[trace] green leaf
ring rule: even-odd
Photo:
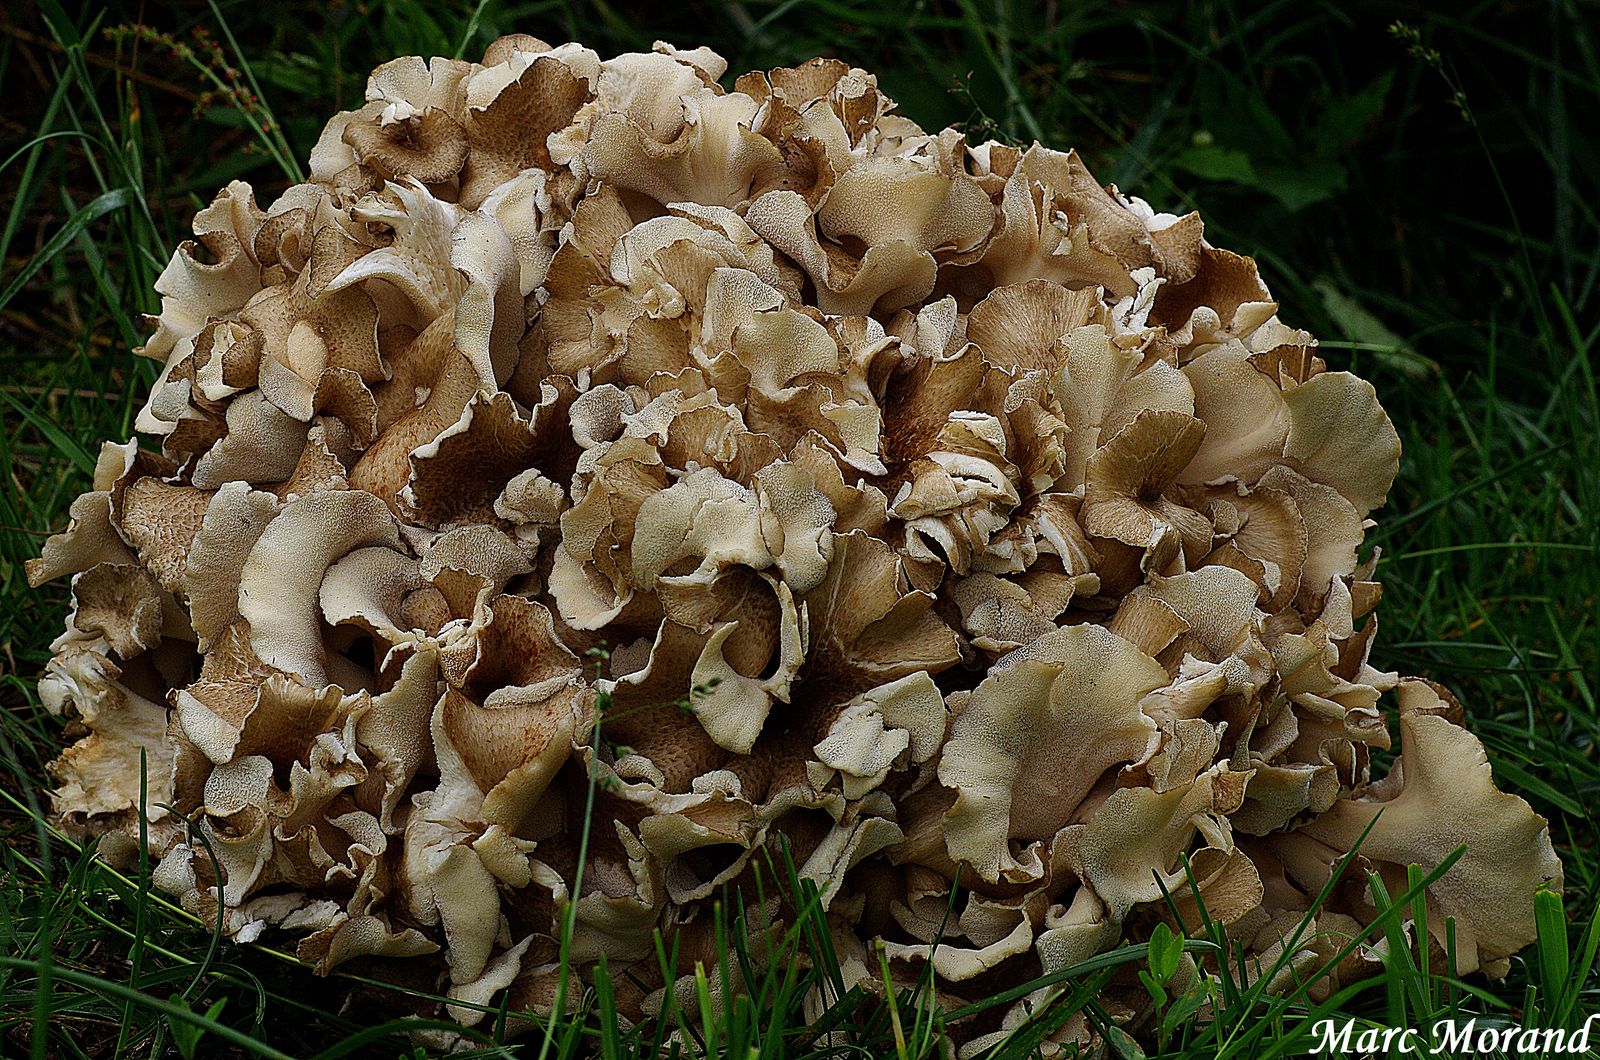
[[[1546,887],[1542,887],[1534,894],[1534,909],[1537,938],[1537,954],[1546,1018],[1558,1016],[1551,1009],[1557,1006],[1566,990],[1571,974],[1568,933],[1563,901],[1560,894]]]
[[[43,15],[53,34],[65,46],[76,46],[82,44],[82,38],[75,24],[64,8],[55,0],[39,0]]]
[[[1567,1023],[1578,1003],[1579,996],[1588,982],[1600,947],[1600,908],[1596,908],[1579,941],[1579,956],[1575,965],[1569,964],[1567,985],[1564,989],[1556,1016],[1559,1024],[1563,1025]]]
[[[1173,158],[1172,165],[1204,180],[1228,182],[1248,187],[1258,187],[1259,178],[1248,155],[1243,151],[1214,144],[1190,146]]]
[[[1247,146],[1255,158],[1286,158],[1295,156],[1296,144],[1294,138],[1264,99],[1247,81],[1231,72],[1218,72],[1200,79],[1197,85],[1197,100],[1203,128],[1212,131],[1218,143]]]
[[[1145,1060],[1147,1055],[1135,1040],[1118,1026],[1108,1023],[1099,1029],[1113,1051],[1111,1055],[1120,1057],[1124,1060]]]
[[[1324,153],[1333,153],[1348,148],[1382,112],[1384,103],[1393,83],[1394,72],[1392,68],[1380,74],[1364,88],[1352,95],[1336,98],[1327,105],[1318,123],[1316,140]]]
[[[193,1060],[197,1053],[197,1047],[206,1030],[206,1025],[181,1021],[173,1021],[169,1019],[169,1029],[176,1047],[184,1060]],[[205,1020],[215,1022],[225,1006],[227,998],[223,997],[211,1005],[205,1013]],[[188,1005],[180,1000],[178,1003]]]
[[[1346,338],[1370,350],[1379,361],[1412,379],[1421,380],[1430,378],[1439,372],[1439,366],[1436,362],[1420,354],[1402,337],[1369,311],[1353,296],[1340,289],[1331,280],[1324,278],[1312,281],[1312,286],[1321,299],[1324,309]]]
[[[1148,963],[1151,973],[1162,984],[1168,982],[1178,969],[1183,951],[1184,938],[1181,933],[1174,932],[1165,922],[1158,922],[1152,930],[1149,940],[1149,956]]]
[[[1213,979],[1203,972],[1196,976],[1187,990],[1174,1001],[1162,1020],[1163,1033],[1168,1034],[1187,1023],[1205,1002],[1211,998]]]
[[[1169,1000],[1161,980],[1148,971],[1140,970],[1137,974],[1141,983],[1157,1009],[1164,1008]]]
[[[1334,161],[1311,159],[1289,166],[1277,167],[1261,172],[1258,186],[1276,199],[1293,213],[1319,202],[1326,200],[1345,188],[1347,172],[1344,166]]]
[[[38,271],[58,254],[88,225],[102,216],[124,207],[135,200],[132,190],[125,186],[109,190],[97,197],[73,214],[44,247],[25,264],[0,295],[0,309],[4,308]]]
[[[43,434],[53,448],[85,474],[93,476],[96,460],[79,442],[64,431],[51,419],[0,389],[0,399],[13,408],[19,415]]]

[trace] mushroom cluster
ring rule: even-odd
[[[157,284],[163,307],[143,353],[163,366],[136,425],[161,451],[107,443],[70,524],[28,568],[33,582],[71,575],[73,608],[39,692],[80,738],[54,763],[56,814],[115,854],[147,834],[159,885],[235,940],[285,930],[321,971],[353,959],[422,961],[465,1024],[502,988],[513,1006],[549,1010],[559,921],[575,902],[574,962],[607,957],[630,1013],[660,1004],[653,932],[675,938],[686,970],[714,953],[713,901],[753,880],[780,846],[821,893],[847,975],[872,981],[881,944],[895,977],[932,973],[943,998],[976,999],[1087,957],[1200,904],[1285,983],[1318,967],[1376,914],[1355,873],[1297,936],[1293,930],[1349,850],[1401,889],[1408,864],[1433,868],[1464,842],[1468,852],[1428,891],[1436,934],[1454,917],[1457,971],[1498,973],[1534,935],[1533,892],[1562,876],[1543,818],[1494,786],[1483,750],[1442,688],[1370,666],[1380,586],[1357,550],[1398,469],[1399,437],[1368,382],[1326,366],[1311,335],[1282,323],[1252,260],[1208,244],[1199,215],[1172,216],[1096,181],[1077,154],[927,132],[894,111],[871,74],[828,58],[721,82],[727,64],[707,48],[619,55],[511,35],[476,61],[403,57],[372,73],[363,107],[332,119],[310,156],[310,176],[264,208],[236,181],[202,211]],[[1371,763],[1392,741],[1381,697],[1396,689],[1399,756],[1380,780]],[[1022,1017],[1026,1002],[969,1036],[969,1052]]]

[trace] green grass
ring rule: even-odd
[[[511,28],[616,52],[662,39],[715,45],[738,71],[833,53],[874,70],[905,112],[925,123],[1082,149],[1098,175],[1165,208],[1202,206],[1213,242],[1257,256],[1289,320],[1322,336],[1326,358],[1374,380],[1406,443],[1400,478],[1375,532],[1386,590],[1376,664],[1441,680],[1461,696],[1501,781],[1547,817],[1566,868],[1566,896],[1539,899],[1541,939],[1500,983],[1448,981],[1406,949],[1394,927],[1425,878],[1379,899],[1392,955],[1384,975],[1317,1004],[1298,993],[1273,999],[1243,982],[1215,924],[1101,956],[1052,983],[1054,1000],[994,1055],[1022,1058],[1074,1011],[1104,1024],[1093,998],[1105,976],[1145,983],[1159,1014],[1137,1041],[1108,1030],[1113,1051],[1179,1057],[1303,1055],[1313,1019],[1335,1011],[1377,1024],[1422,1024],[1456,1012],[1508,1026],[1567,1026],[1600,1007],[1591,925],[1600,889],[1595,805],[1600,804],[1600,396],[1594,379],[1600,351],[1600,57],[1593,11],[1574,0],[1458,4],[1083,2],[805,0],[685,3],[648,13],[609,3],[321,2],[112,5],[70,12],[46,0],[0,17],[0,463],[0,906],[0,1055],[40,1057],[413,1056],[407,1032],[434,1001],[414,987],[341,973],[324,982],[272,948],[226,944],[150,890],[141,874],[118,875],[46,824],[43,768],[67,735],[37,704],[33,684],[65,609],[63,586],[29,591],[20,571],[86,484],[99,440],[125,438],[153,366],[134,357],[156,277],[195,209],[228,178],[251,179],[266,200],[291,180],[326,116],[359,102],[367,69],[396,54],[469,54]],[[620,1027],[606,979],[570,983],[575,1015],[546,1024],[498,1008],[480,1026],[482,1056],[802,1058],[940,1056],[944,1022],[974,1013],[936,1011],[926,986],[886,998],[844,989],[813,897],[779,858],[768,877],[797,913],[785,934],[771,939],[731,899],[723,912],[724,962],[703,972],[701,1000],[724,982],[745,987],[719,1017],[697,1002],[634,1029]],[[1185,989],[1180,948],[1214,969],[1203,990]],[[820,1015],[799,1005],[815,986],[830,1002]]]

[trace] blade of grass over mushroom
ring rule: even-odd
[[[1143,962],[1149,957],[1148,943],[1138,943],[1125,946],[1085,959],[1067,967],[1007,989],[981,1001],[946,1012],[945,1019],[952,1022],[969,1017],[1029,995],[1039,989],[1082,978],[1125,965]],[[1211,954],[1219,952],[1219,948],[1211,941],[1199,939],[1186,939],[1182,949],[1188,953]]]

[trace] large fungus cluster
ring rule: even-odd
[[[1533,935],[1533,892],[1562,873],[1542,818],[1494,786],[1484,754],[1448,693],[1369,665],[1380,587],[1357,550],[1397,471],[1400,441],[1369,383],[1326,366],[1311,335],[1283,324],[1253,261],[1207,243],[1199,215],[1171,216],[1095,181],[1077,154],[929,133],[895,112],[870,73],[827,59],[720,82],[726,63],[706,48],[620,56],[513,35],[475,62],[404,57],[373,72],[363,108],[334,117],[311,154],[311,176],[263,209],[240,181],[218,194],[157,283],[163,308],[143,353],[163,366],[136,425],[161,451],[107,444],[70,525],[28,569],[35,582],[72,575],[73,610],[39,690],[80,737],[55,763],[57,814],[116,850],[146,832],[161,887],[234,939],[291,931],[316,967],[404,958],[431,974],[466,1024],[503,987],[516,1007],[550,1006],[559,919],[576,902],[575,962],[607,957],[627,1012],[650,1012],[664,989],[651,934],[675,937],[685,969],[715,952],[712,903],[784,848],[821,893],[847,975],[870,983],[883,948],[895,977],[933,972],[945,998],[975,999],[1092,955],[1198,904],[1285,982],[1318,967],[1375,915],[1363,878],[1341,883],[1306,933],[1293,930],[1350,848],[1394,884],[1471,844],[1428,894],[1436,934],[1454,917],[1457,970],[1498,972]],[[1397,687],[1399,756],[1381,780],[1370,765],[1392,740],[1380,697]],[[590,778],[597,778],[587,861],[578,858]],[[1022,1016],[970,1030],[969,1051]]]

